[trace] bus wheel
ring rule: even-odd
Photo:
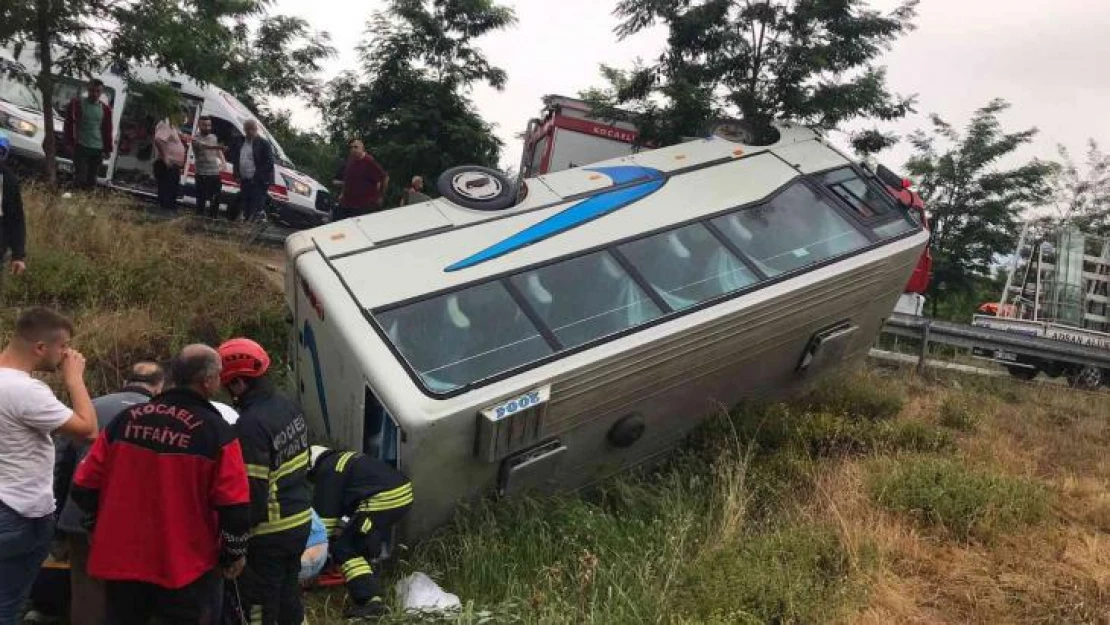
[[[1025,381],[1029,381],[1034,379],[1038,372],[1036,368],[1023,367],[1010,365],[1006,367],[1010,375],[1015,378]]]
[[[1091,366],[1083,366],[1072,369],[1068,375],[1068,382],[1071,387],[1086,390],[1095,390],[1100,386],[1103,380],[1102,370],[1097,367]]]
[[[749,120],[741,120],[724,118],[711,121],[708,126],[708,136],[723,139],[735,143],[751,146],[767,146],[777,143],[781,137],[780,132],[774,127],[768,124],[758,124]]]
[[[459,166],[443,172],[437,180],[437,189],[444,198],[464,208],[486,211],[498,211],[511,207],[516,201],[517,191],[511,181],[501,172],[488,168],[476,166]]]

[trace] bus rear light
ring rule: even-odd
[[[309,304],[315,311],[322,322],[325,316],[323,306],[305,280],[302,278],[300,282],[303,292]]]

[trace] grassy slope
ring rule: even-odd
[[[110,195],[60,197],[49,208],[47,196],[30,187],[24,191],[28,223],[28,274],[18,278],[6,277],[1,295],[0,330],[8,332],[20,306],[49,305],[73,316],[79,333],[74,344],[90,359],[88,382],[93,393],[113,390],[121,383],[120,372],[135,359],[145,357],[164,358],[189,341],[204,341],[214,344],[237,333],[254,337],[280,356],[284,354],[286,330],[281,299],[257,265],[243,260],[234,244],[190,236],[179,223],[148,224],[135,222],[128,200]]]
[[[398,572],[425,570],[467,604],[457,622],[598,623],[897,623],[1100,623],[1110,609],[1110,455],[1110,400],[1102,396],[975,378],[918,379],[908,372],[867,369],[831,383],[790,405],[745,406],[713,420],[688,446],[655,472],[625,477],[581,495],[470,508],[434,539],[403,552]],[[137,355],[164,356],[186,340],[214,341],[240,331],[257,336],[280,353],[283,337],[280,296],[254,264],[239,257],[233,245],[192,238],[176,226],[132,224],[114,213],[107,200],[62,202],[49,213],[39,195],[30,194],[32,274],[6,285],[2,322],[9,325],[16,306],[52,302],[75,315],[81,331],[79,345],[91,358],[93,387],[104,391],[118,383],[118,370]],[[344,600],[343,591],[310,593],[310,623],[338,623]]]

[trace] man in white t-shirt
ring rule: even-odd
[[[97,431],[96,412],[83,380],[86,359],[69,345],[73,334],[72,323],[64,317],[46,308],[31,308],[18,317],[13,337],[0,356],[0,625],[14,625],[40,567],[47,555],[54,528],[53,470],[55,446],[51,438],[53,432],[77,438],[93,438]],[[32,372],[59,372],[74,406],[72,410],[61,403],[46,384],[32,377]]]

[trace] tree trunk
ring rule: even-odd
[[[36,82],[42,102],[44,131],[43,147],[44,155],[44,170],[49,186],[57,186],[57,177],[56,156],[57,150],[54,125],[53,94],[54,81],[51,73],[53,61],[50,43],[52,38],[49,26],[50,22],[50,0],[37,0],[37,28],[36,37],[38,44],[38,59],[40,66]]]

